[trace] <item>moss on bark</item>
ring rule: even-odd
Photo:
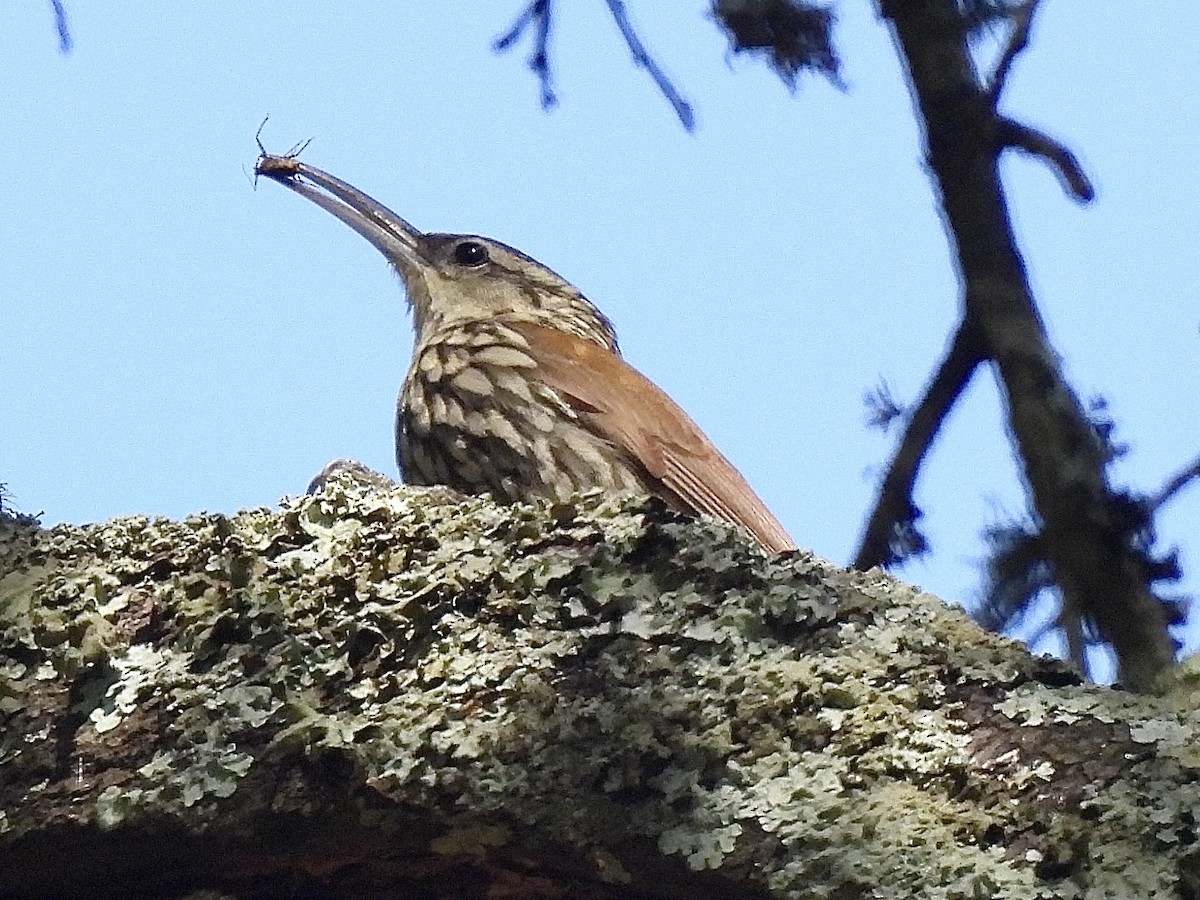
[[[505,507],[436,490],[370,489],[336,477],[319,494],[232,516],[199,515],[180,522],[131,517],[79,528],[0,520],[0,896],[182,896],[201,889],[246,896],[509,895],[513,896],[1088,897],[1196,896],[1196,703],[1186,681],[1175,694],[1154,700],[1081,684],[1070,670],[976,627],[959,612],[880,573],[850,573],[804,552],[766,560],[743,535],[718,523],[681,519],[646,499],[585,497],[569,507]]]

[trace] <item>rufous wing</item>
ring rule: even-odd
[[[727,460],[686,413],[670,397],[618,355],[597,344],[564,331],[529,323],[516,323],[511,326],[527,340],[541,380],[579,413],[595,433],[636,461],[667,498],[683,510],[706,514],[737,524],[749,530],[765,548],[776,553],[797,547],[736,468]]]

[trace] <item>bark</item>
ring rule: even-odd
[[[231,516],[199,515],[180,522],[134,518],[48,529],[0,517],[0,897],[29,897],[990,897],[1198,897],[1200,867],[1195,831],[1200,789],[1194,682],[1156,699],[1085,685],[1061,663],[1036,657],[884,574],[847,572],[802,551],[766,560],[745,536],[719,523],[684,520],[651,501],[590,498],[557,508],[503,507],[434,490],[364,488],[338,475],[313,496]]]
[[[1128,507],[1117,498],[1108,483],[1106,451],[1065,378],[1038,313],[1015,240],[998,169],[999,154],[1008,146],[1033,153],[1053,164],[1077,197],[1090,200],[1091,188],[1068,151],[1032,129],[998,115],[995,105],[1003,86],[1003,71],[989,89],[982,84],[972,61],[960,6],[955,0],[880,0],[881,14],[892,23],[925,133],[929,166],[939,188],[949,236],[953,244],[963,286],[963,320],[978,331],[987,355],[995,362],[1008,410],[1008,419],[1055,580],[1062,592],[1064,624],[1070,632],[1084,619],[1094,622],[1118,658],[1120,679],[1135,690],[1152,691],[1172,665],[1175,649],[1167,629],[1169,611],[1150,590],[1151,562],[1135,542]]]

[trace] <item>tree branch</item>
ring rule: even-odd
[[[1185,468],[1173,475],[1167,482],[1149,501],[1150,509],[1155,512],[1192,481],[1200,478],[1200,456]]]
[[[540,84],[542,107],[548,109],[557,104],[550,64],[549,40],[554,0],[531,0],[520,13],[508,31],[494,41],[493,48],[497,53],[509,50],[529,27],[536,31],[534,50],[528,61],[529,68],[537,75]],[[695,112],[652,56],[639,37],[629,18],[623,0],[605,0],[610,13],[633,57],[635,64],[647,71],[658,89],[671,105],[677,117],[686,130],[693,131],[695,126]]]
[[[59,39],[59,49],[62,54],[67,55],[73,50],[73,41],[70,31],[66,11],[62,0],[51,0],[56,29]]]
[[[1006,117],[1001,116],[996,119],[999,149],[1012,148],[1037,157],[1047,162],[1060,178],[1069,194],[1078,202],[1085,203],[1095,199],[1095,190],[1075,155],[1067,148],[1044,133]]]
[[[897,536],[910,531],[915,514],[912,493],[918,471],[946,416],[965,388],[976,368],[984,359],[977,332],[965,321],[960,324],[950,348],[910,418],[880,487],[879,494],[862,536],[852,567],[863,570],[876,566],[887,566],[899,561],[901,554],[896,546]]]
[[[1119,662],[1118,679],[1135,690],[1153,691],[1173,664],[1175,647],[1167,628],[1172,613],[1150,588],[1153,566],[1132,532],[1127,507],[1108,485],[1106,451],[1064,375],[1038,313],[1013,231],[998,170],[997,128],[1005,132],[1005,142],[1055,159],[1061,172],[1072,173],[1073,156],[1031,138],[1031,130],[999,124],[978,79],[956,0],[881,0],[881,14],[890,19],[924,125],[928,163],[938,188],[962,278],[966,313],[977,324],[988,355],[994,359],[1007,403],[1009,422],[1056,584],[1062,589],[1064,617],[1076,616],[1094,623],[1101,638],[1111,643]]]
[[[638,36],[629,19],[623,0],[606,0],[606,4],[632,55],[635,63],[646,70],[660,91],[672,106],[678,119],[687,131],[692,132],[695,127],[695,118],[693,109],[651,56]]]
[[[795,89],[799,72],[810,70],[820,73],[839,89],[845,89],[840,74],[840,64],[832,42],[833,13],[830,8],[802,0],[712,0],[712,16],[728,35],[734,53],[748,53],[767,56],[773,69],[790,89]]]
[[[278,508],[168,520],[139,517],[48,529],[0,518],[0,672],[0,895],[7,900],[108,897],[336,897],[583,898],[589,900],[764,900],[769,897],[1077,897],[1082,883],[1114,897],[1195,897],[1173,889],[1200,873],[1194,842],[1196,720],[1186,690],[1166,702],[1083,686],[1068,668],[977,628],[940,602],[892,579],[844,571],[805,552],[767,559],[736,528],[682,518],[651,501],[622,503],[593,493],[551,509],[394,487],[376,491],[341,477]]]
[[[557,98],[553,89],[553,80],[549,62],[549,40],[552,12],[552,0],[532,0],[518,16],[508,31],[493,42],[493,51],[504,52],[511,48],[524,32],[531,26],[536,30],[534,50],[527,61],[528,67],[538,76],[541,93],[541,104],[545,110],[556,106]]]

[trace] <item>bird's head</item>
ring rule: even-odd
[[[417,344],[444,328],[463,322],[492,320],[501,317],[564,329],[616,352],[615,330],[605,316],[570,283],[532,258],[500,242],[475,235],[423,233],[383,205],[345,182],[293,158],[264,155],[257,162],[256,173],[277,181],[325,209],[363,236],[385,256],[402,278],[413,314]]]

